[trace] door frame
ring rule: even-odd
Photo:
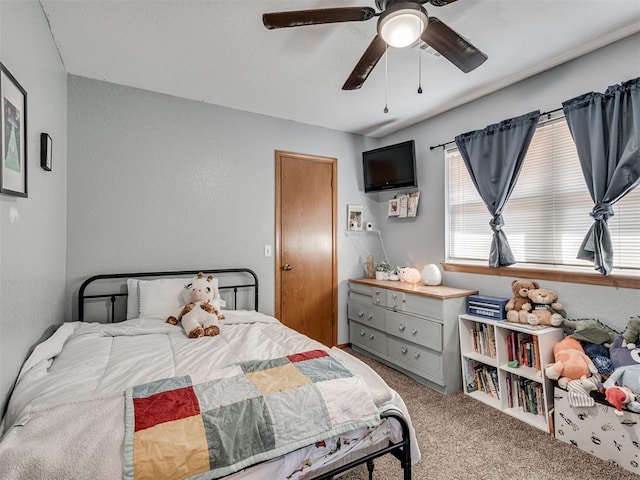
[[[275,317],[280,319],[282,308],[282,294],[281,290],[282,272],[282,222],[282,190],[281,180],[282,162],[282,157],[293,157],[301,160],[328,163],[332,166],[332,269],[332,302],[333,306],[331,327],[333,343],[330,347],[337,344],[338,319],[337,315],[338,309],[337,304],[338,300],[337,247],[337,162],[336,158],[276,150],[275,155],[275,250],[274,266],[275,270]]]

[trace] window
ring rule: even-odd
[[[539,125],[534,135],[516,185],[503,213],[505,224],[504,229],[518,265],[546,268],[561,267],[593,267],[592,263],[575,258],[580,246],[593,221],[590,215],[593,203],[586,187],[574,144],[565,119],[559,118]],[[493,234],[489,224],[491,216],[472,183],[457,147],[445,152],[448,168],[448,222],[447,261],[453,263],[487,262]],[[640,186],[612,206],[615,213],[608,221],[614,252],[614,272],[640,275]]]

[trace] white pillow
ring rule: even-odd
[[[127,288],[128,292],[127,301],[127,311],[126,320],[134,319],[139,317],[139,311],[138,306],[139,302],[138,293],[138,284],[139,280],[135,279],[127,279]]]
[[[177,316],[189,298],[185,286],[191,283],[192,278],[172,278],[170,279],[144,280],[138,280],[137,286],[138,296],[138,316],[141,318],[150,318],[164,321],[170,316]],[[212,302],[219,311],[222,302],[218,301]],[[214,287],[218,289],[218,279],[214,278],[212,281]]]

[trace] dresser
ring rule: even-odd
[[[396,369],[418,381],[444,394],[450,394],[462,390],[461,365],[458,326],[458,316],[466,312],[466,297],[479,292],[444,286],[411,285],[402,282],[359,278],[349,280],[348,320],[350,341],[353,348],[374,358]]]

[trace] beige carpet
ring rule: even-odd
[[[433,479],[438,480],[475,480],[479,479],[494,480],[613,480],[640,479],[640,477],[551,437],[543,432],[460,393],[449,396],[444,396],[392,369],[352,350],[347,351],[368,364],[382,376],[404,399],[413,422],[422,454],[421,462],[413,467],[413,480]],[[375,461],[374,480],[403,479],[399,463],[394,457],[388,455]],[[344,480],[368,480],[366,466],[360,466],[340,478]]]

